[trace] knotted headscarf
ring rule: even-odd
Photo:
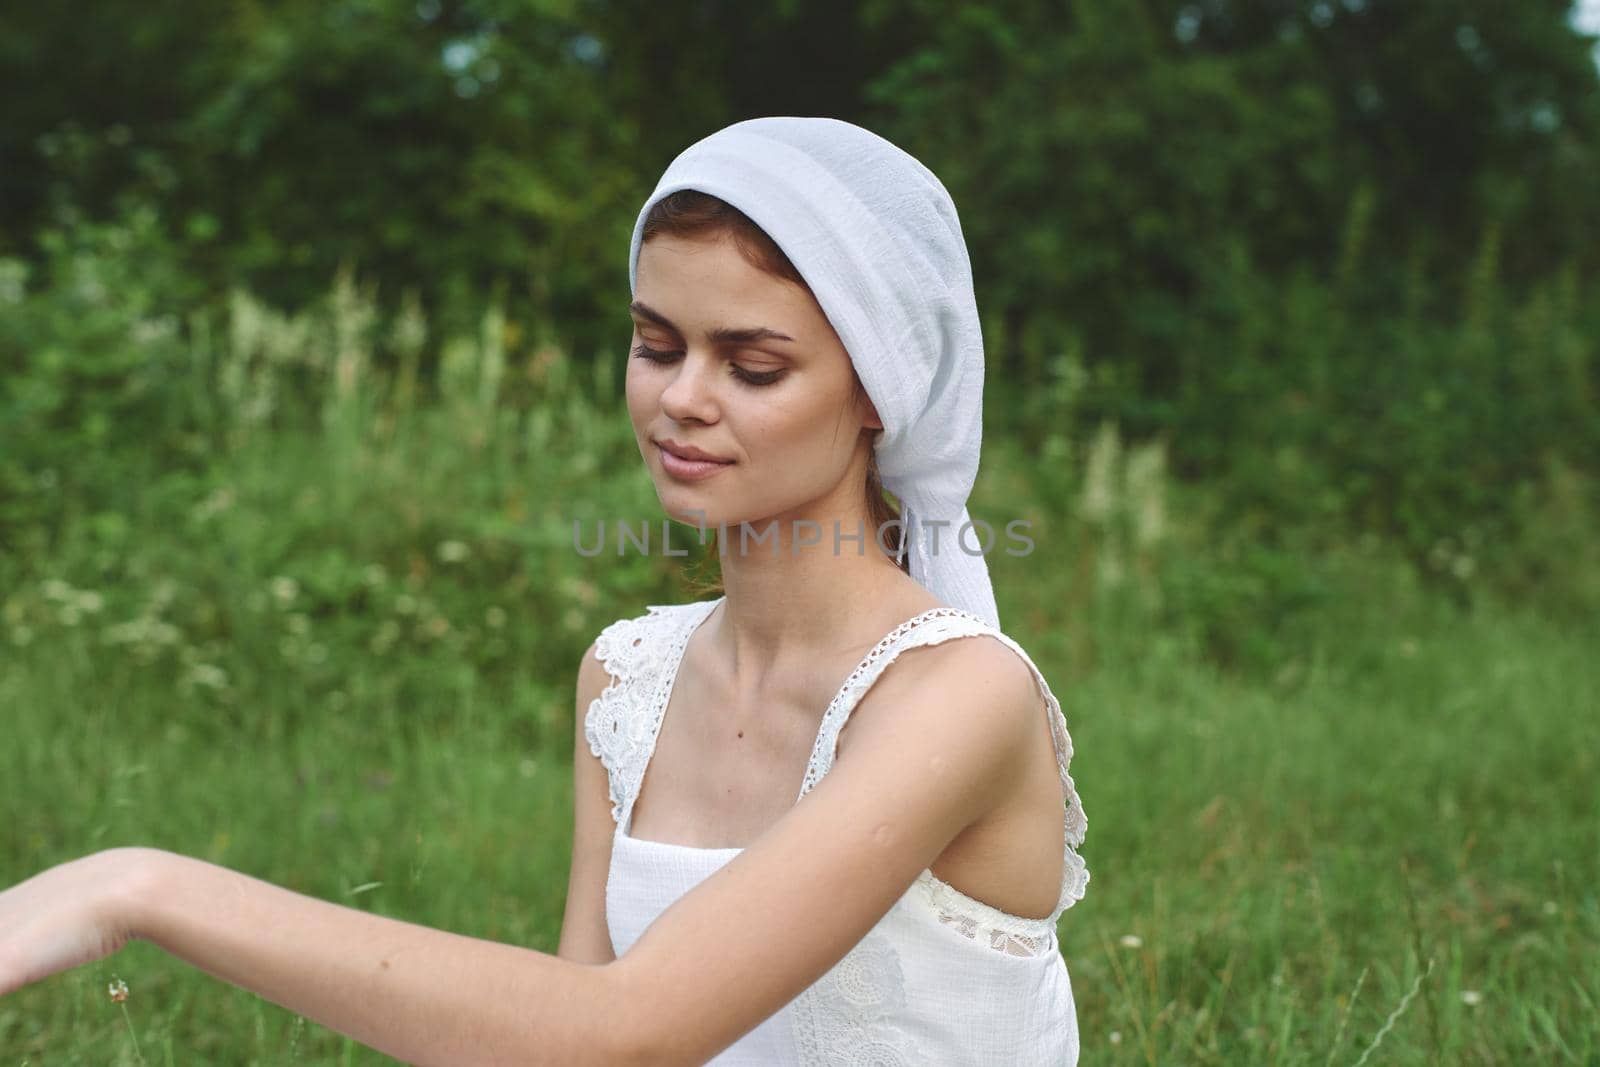
[[[998,612],[983,552],[993,547],[992,529],[962,529],[971,519],[965,507],[977,473],[981,442],[983,348],[969,259],[954,202],[938,178],[922,163],[884,138],[854,124],[823,117],[765,117],[732,124],[694,143],[672,161],[641,210],[632,235],[629,264],[630,291],[635,290],[644,223],[653,205],[673,193],[690,188],[719,198],[748,216],[779,246],[805,280],[845,348],[884,426],[874,448],[880,481],[901,502],[910,575],[946,604],[974,613],[998,628]]]

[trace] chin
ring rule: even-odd
[[[668,519],[693,526],[704,525],[707,530],[714,530],[719,521],[725,521],[725,512],[713,506],[707,498],[694,490],[674,485],[664,492],[658,492],[658,499]]]
[[[659,498],[665,514],[668,519],[693,527],[703,527],[707,533],[715,533],[721,525],[735,531],[740,522],[750,522],[758,530],[764,527],[766,521],[757,517],[748,511],[731,510],[704,496],[699,495],[692,489],[685,492],[682,487],[673,487],[679,491],[669,494],[662,494]]]

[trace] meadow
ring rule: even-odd
[[[602,625],[651,604],[684,600],[707,559],[576,553],[572,523],[661,518],[621,403],[621,356],[588,362],[526,340],[492,308],[476,333],[444,342],[438,374],[424,383],[416,367],[427,325],[413,309],[384,338],[385,367],[366,340],[372,309],[345,278],[323,308],[286,317],[236,293],[223,331],[175,342],[160,388],[190,405],[178,431],[160,426],[27,471],[34,490],[12,497],[0,575],[0,883],[106,846],[141,844],[187,853],[355,907],[554,953],[567,881],[577,658]],[[1062,701],[1077,749],[1073,770],[1088,814],[1089,895],[1063,916],[1059,931],[1078,999],[1085,1065],[1596,1064],[1600,1058],[1600,831],[1594,801],[1600,751],[1600,619],[1587,610],[1593,528],[1559,500],[1589,492],[1576,471],[1552,469],[1544,542],[1574,554],[1561,562],[1572,599],[1516,597],[1483,580],[1466,546],[1448,546],[1434,576],[1379,537],[1272,541],[1228,526],[1215,490],[1170,476],[1172,443],[1129,443],[1108,423],[1091,433],[1051,432],[1038,444],[991,432],[971,511],[994,522],[1029,520],[1035,552],[990,558],[1005,630],[1031,651]],[[7,1064],[384,1063],[382,1056],[136,942],[107,961],[47,980],[0,1001],[0,1053]],[[999,386],[987,398],[997,427],[1018,399]]]

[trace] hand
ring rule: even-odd
[[[0,893],[0,996],[63,971],[112,955],[132,937],[132,906],[160,851],[141,848],[113,848],[52,867]]]

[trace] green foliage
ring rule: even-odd
[[[131,430],[115,393],[84,386],[73,393],[98,435],[97,412],[110,410],[108,435],[131,437],[120,466],[91,459],[103,437],[86,437],[79,459],[99,481],[60,480],[30,496],[11,499],[9,534],[22,550],[0,559],[11,642],[64,641],[118,669],[173,677],[188,698],[213,709],[216,736],[251,735],[260,725],[252,710],[267,692],[295,692],[307,717],[352,698],[346,668],[353,659],[393,664],[376,683],[398,707],[443,708],[495,677],[490,694],[518,716],[530,745],[570,729],[561,683],[598,627],[638,600],[666,597],[673,561],[657,556],[613,556],[581,557],[574,549],[575,521],[589,544],[600,521],[659,519],[610,365],[599,365],[597,380],[554,348],[512,349],[517,379],[505,375],[513,324],[491,307],[476,336],[447,340],[435,392],[422,408],[403,376],[373,371],[379,341],[397,348],[394,363],[428,331],[426,321],[399,322],[382,338],[369,293],[343,276],[325,301],[297,316],[281,316],[236,292],[226,327],[162,350],[162,393],[185,417],[147,418]],[[29,299],[43,320],[76,307],[74,294],[48,290]],[[46,359],[43,370],[13,380],[19,398],[44,392],[56,365]],[[149,348],[115,349],[116,366],[152,364]],[[193,438],[207,442],[180,467],[160,462]],[[30,439],[79,446],[64,430]],[[136,484],[118,489],[102,479],[138,474]],[[272,728],[297,730],[299,714],[285,714]]]
[[[110,7],[23,6],[3,16],[13,97],[26,102],[6,131],[0,237],[42,279],[62,254],[46,235],[129,214],[194,297],[179,310],[219,319],[242,288],[284,314],[309,307],[339,268],[362,276],[382,328],[406,302],[452,337],[474,332],[486,302],[583,363],[612,348],[625,328],[617,295],[633,213],[670,156],[715,127],[748,115],[827,113],[868,123],[930,163],[959,203],[984,313],[991,382],[1014,384],[1000,425],[1028,436],[1060,432],[1065,412],[1042,399],[1062,358],[1082,371],[1071,434],[1110,418],[1133,439],[1167,439],[1178,476],[1227,484],[1246,526],[1332,523],[1400,538],[1419,562],[1447,538],[1502,539],[1513,522],[1510,500],[1551,455],[1581,469],[1600,459],[1595,408],[1600,78],[1562,3],[1232,3],[1129,0],[994,8],[886,0],[870,4],[618,6],[541,0],[394,5],[363,2],[219,5],[184,0],[109,46]],[[444,349],[413,348],[409,373],[428,379]],[[93,65],[92,81],[47,76],[76,63]]]
[[[197,453],[190,430],[193,394],[180,318],[192,289],[174,267],[171,254],[150,212],[140,211],[121,224],[78,223],[39,235],[48,256],[33,279],[27,262],[0,259],[0,545],[13,550],[40,547],[36,540],[18,544],[19,537],[52,536],[68,513],[59,505],[90,506],[118,497],[125,502],[132,488],[156,473],[189,465]]]
[[[527,336],[491,305],[470,334],[437,338],[416,311],[384,329],[365,285],[346,275],[310,310],[278,317],[238,292],[230,321],[182,362],[168,396],[210,395],[220,431],[203,459],[162,470],[123,497],[77,482],[42,500],[59,534],[43,549],[0,559],[1,800],[32,815],[0,826],[0,884],[90,849],[137,842],[200,856],[316,896],[459,932],[554,951],[567,879],[576,660],[601,625],[647,604],[683,599],[685,560],[575,553],[569,521],[660,515],[623,410],[613,363],[587,367]],[[1516,499],[1527,541],[1484,556],[1465,610],[1432,592],[1385,543],[1268,542],[1226,509],[1220,489],[1173,483],[1163,443],[1128,441],[1108,422],[1089,435],[1047,434],[1047,463],[1019,437],[992,441],[971,510],[987,520],[1030,519],[1034,553],[991,561],[1003,614],[1060,694],[1078,749],[1073,773],[1090,809],[1091,895],[1062,920],[1087,1055],[1105,1063],[1323,1064],[1357,1057],[1414,989],[1379,1051],[1398,1062],[1584,1062],[1596,1052],[1584,1015],[1600,994],[1585,787],[1596,773],[1594,626],[1600,559],[1587,476],[1556,464]],[[0,1044],[32,1058],[116,1058],[133,1038],[102,998],[111,972],[130,983],[129,1017],[147,1058],[378,1062],[379,1056],[137,944],[104,965],[63,974],[0,1003]],[[429,342],[444,350],[438,374],[407,384],[406,354]],[[1086,384],[1062,362],[1055,397],[1068,403]],[[1570,620],[1541,617],[1566,582]],[[68,295],[41,290],[37,315]],[[209,384],[236,378],[251,387],[217,393]],[[129,450],[163,448],[154,432]]]

